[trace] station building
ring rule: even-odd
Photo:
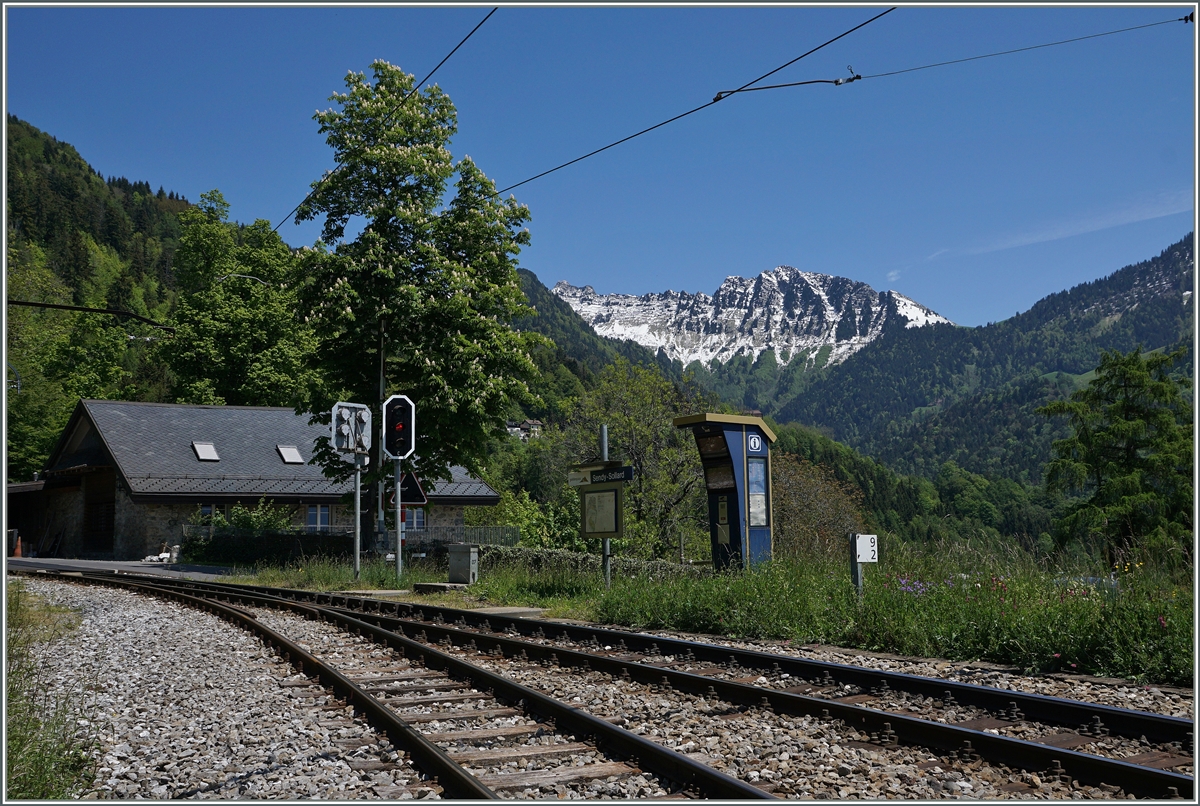
[[[235,504],[253,508],[261,499],[291,509],[293,526],[313,530],[353,529],[352,482],[327,479],[320,466],[309,464],[318,437],[329,435],[328,426],[313,425],[289,408],[169,404],[81,399],[37,480],[7,485],[8,530],[19,530],[24,548],[46,556],[88,559],[136,560],[158,552],[163,543],[180,543],[184,525],[203,515],[227,511]],[[459,466],[452,468],[452,480],[422,483],[429,503],[421,509],[408,508],[406,528],[462,527],[464,506],[492,506],[500,501],[497,492]]]

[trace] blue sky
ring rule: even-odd
[[[726,275],[752,276],[782,263],[898,290],[963,325],[1004,319],[1050,293],[1153,256],[1195,227],[1195,26],[1176,22],[1125,34],[901,75],[743,94],[514,191],[530,207],[532,242],[520,261],[549,286],[559,279],[605,292],[714,291]],[[281,220],[333,160],[312,119],[350,70],[363,71],[380,57],[422,77],[485,15],[487,7],[396,8],[5,8],[6,110],[74,146],[100,173],[144,180],[194,199],[219,187],[237,220]],[[502,188],[705,102],[784,63],[887,7],[787,7],[780,8],[501,8],[434,78],[459,108],[459,132],[451,145],[456,158],[468,153]],[[1193,7],[902,7],[774,76],[767,83],[842,78],[850,65],[863,76],[1182,17]],[[287,222],[280,231],[293,246],[313,243],[319,227]]]

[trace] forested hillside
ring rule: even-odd
[[[171,262],[180,237],[179,213],[190,205],[182,196],[121,177],[106,180],[71,147],[10,115],[7,120],[7,299],[125,310],[159,322],[167,319],[174,305],[176,287]],[[40,467],[79,397],[170,400],[170,378],[149,349],[162,332],[134,319],[9,305],[6,311],[6,327],[9,393],[7,445],[7,479],[26,480]]]
[[[7,121],[7,211],[10,242],[33,244],[45,252],[45,265],[81,299],[86,296],[119,309],[132,302],[138,313],[150,313],[169,303],[174,283],[170,265],[181,234],[177,214],[190,205],[187,200],[161,188],[154,192],[148,182],[131,182],[123,177],[103,178],[70,147],[10,114]],[[98,287],[94,269],[95,254],[108,250],[127,265],[105,288]]]
[[[661,353],[657,356],[647,348],[630,340],[620,341],[599,336],[567,303],[557,297],[530,270],[518,269],[521,286],[532,313],[514,320],[513,326],[517,330],[535,332],[547,337],[553,344],[535,352],[533,357],[541,373],[534,390],[540,397],[541,403],[526,406],[522,414],[553,422],[563,422],[584,390],[594,387],[598,372],[622,358],[633,365],[654,369],[673,381],[682,381],[682,367],[678,361],[672,362]]]
[[[1170,349],[1182,344],[1191,349],[1192,320],[1193,239],[1191,233],[1153,259],[1120,270],[1107,277],[1047,297],[1025,313],[984,327],[968,328],[940,325],[888,333],[843,363],[815,374],[796,397],[775,412],[776,419],[810,424],[902,471],[930,475],[951,458],[972,471],[1036,481],[1050,454],[1050,441],[1060,434],[1042,422],[1033,409],[1072,390],[1076,379],[1095,368],[1103,350]]]
[[[678,380],[682,374],[682,365],[677,361],[673,362],[641,345],[631,340],[617,340],[599,336],[568,304],[556,296],[530,270],[518,269],[522,289],[534,314],[514,321],[514,328],[542,333],[556,343],[567,358],[576,362],[588,372],[595,373],[621,356],[634,365],[658,368],[668,376]]]

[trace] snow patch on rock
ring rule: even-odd
[[[891,327],[915,327],[951,322],[928,308],[896,292],[875,292],[869,285],[844,278],[781,266],[752,278],[728,276],[713,295],[673,291],[641,295],[597,294],[592,286],[577,287],[560,280],[552,289],[602,336],[633,341],[682,362],[723,363],[741,354],[756,359],[765,351],[772,350],[781,365],[797,359],[814,362],[822,347],[830,347],[827,364],[842,362]]]

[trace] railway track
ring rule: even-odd
[[[80,581],[131,585],[153,595],[181,597],[256,630],[302,672],[290,685],[328,687],[385,731],[451,797],[599,795],[611,781],[643,776],[642,796],[739,798],[806,795],[803,783],[788,775],[790,758],[811,748],[811,736],[826,733],[881,767],[903,756],[918,776],[991,765],[1009,774],[998,794],[1018,797],[1051,787],[1086,788],[1105,797],[1193,798],[1191,720],[1011,691],[638,634],[330,594],[172,580],[86,575]],[[726,728],[770,734],[763,743],[795,752],[712,754],[711,736]],[[663,703],[661,721],[636,703]],[[842,776],[854,771],[846,763],[828,766]]]
[[[647,797],[771,798],[769,793],[620,728],[614,721],[598,718],[415,640],[381,629],[338,611],[225,588],[199,590],[179,582],[121,575],[63,574],[64,578],[128,589],[197,607],[254,633],[297,670],[284,685],[312,691],[315,699],[328,688],[335,699],[318,707],[337,711],[349,706],[380,730],[449,798],[466,799],[531,796],[593,797],[627,792],[632,778],[636,794]],[[358,764],[354,769],[367,772],[385,769],[399,758]]]

